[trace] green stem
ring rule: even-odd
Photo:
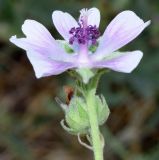
[[[91,90],[89,90],[87,91],[86,102],[87,100],[88,113],[91,129],[91,136],[93,147],[94,154],[95,160],[101,160],[105,159],[103,157],[103,148],[100,138],[100,134],[98,122],[96,110],[95,105],[94,99],[95,95],[95,91]]]

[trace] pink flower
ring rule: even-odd
[[[32,20],[26,20],[22,26],[22,30],[26,37],[24,38],[16,38],[16,36],[11,36],[10,41],[19,47],[25,50],[29,59],[32,64],[37,78],[53,75],[59,74],[69,69],[82,68],[108,68],[112,70],[120,72],[129,73],[136,68],[142,57],[143,53],[140,50],[128,52],[118,52],[117,50],[127,44],[138,36],[150,23],[150,21],[145,22],[141,19],[132,11],[124,11],[117,15],[108,26],[105,30],[104,34],[100,37],[99,27],[100,19],[100,11],[96,8],[91,8],[90,10],[82,9],[80,12],[80,16],[78,22],[69,14],[61,11],[54,11],[52,16],[55,27],[65,40],[66,41],[61,43],[53,38],[49,32],[43,25],[36,21]],[[67,53],[65,46],[66,45],[73,49],[73,53]],[[93,46],[97,47],[93,52],[90,48]]]

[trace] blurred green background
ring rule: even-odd
[[[120,12],[124,10],[132,10],[144,20],[151,20],[152,24],[135,40],[121,50],[135,50],[139,49],[144,52],[144,56],[138,68],[132,74],[127,74],[111,72],[103,76],[99,85],[98,92],[104,94],[110,107],[111,113],[107,122],[101,129],[106,141],[104,152],[106,160],[159,160],[159,0],[66,0],[9,0],[0,0],[0,160],[70,160],[78,160],[93,159],[92,153],[78,144],[77,138],[66,133],[61,127],[59,123],[64,116],[62,111],[59,106],[55,103],[55,96],[65,99],[64,97],[63,86],[68,85],[74,85],[72,80],[67,73],[58,76],[54,76],[40,79],[36,79],[31,65],[24,51],[11,44],[8,39],[13,35],[22,36],[21,27],[25,19],[34,19],[45,25],[50,31],[55,38],[61,38],[52,23],[51,15],[54,10],[60,10],[70,12],[74,17],[78,18],[79,10],[83,8],[90,8],[94,6],[98,8],[101,12],[101,21],[100,30],[102,33],[112,18],[114,18]]]

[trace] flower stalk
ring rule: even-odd
[[[94,98],[95,94],[95,91],[93,90],[89,90],[87,93],[87,106],[89,119],[90,125],[90,131],[92,143],[93,147],[94,157],[95,160],[101,160],[105,159],[103,157],[103,149],[102,142],[100,138],[100,132],[98,122],[97,114],[95,106]]]
[[[102,160],[104,159],[103,154],[104,141],[101,137],[99,126],[100,125],[104,122],[105,122],[109,115],[109,109],[106,103],[105,103],[106,105],[105,106],[102,99],[102,103],[97,102],[97,97],[96,92],[98,84],[98,82],[101,76],[102,75],[107,71],[105,70],[101,70],[95,73],[88,78],[87,83],[85,83],[85,74],[90,75],[90,71],[89,70],[85,70],[86,73],[83,72],[79,72],[82,78],[82,80],[80,80],[80,83],[82,83],[82,87],[81,85],[80,88],[85,98],[87,109],[88,116],[89,122],[89,126],[90,142],[91,142],[94,154],[94,159],[97,160]],[[105,109],[101,111],[106,113],[104,113],[104,118],[101,119],[103,120],[98,120],[103,116],[100,111],[99,113],[99,108],[103,108]],[[86,76],[88,77],[90,76]]]

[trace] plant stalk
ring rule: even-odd
[[[87,93],[86,97],[88,113],[90,124],[91,129],[90,131],[92,142],[94,155],[94,159],[97,160],[104,160],[103,155],[103,148],[102,143],[100,137],[100,132],[98,123],[98,119],[95,106],[96,105],[94,101],[95,93],[96,92],[92,90],[88,90]]]

